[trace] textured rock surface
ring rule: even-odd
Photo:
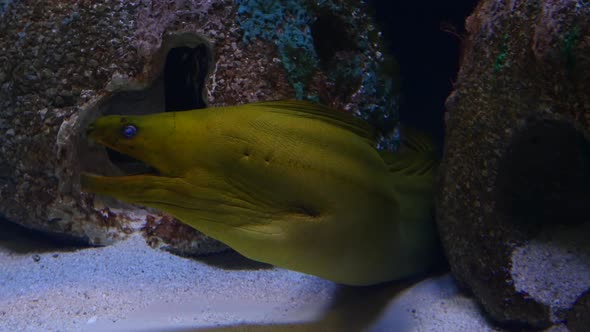
[[[0,14],[3,13],[6,8],[12,1],[13,0],[1,0],[0,3]]]
[[[590,187],[590,30],[590,5],[584,1],[509,1],[483,0],[466,22],[467,32],[460,72],[452,94],[447,101],[447,138],[441,173],[441,187],[437,200],[438,221],[443,243],[453,272],[460,283],[474,294],[494,319],[507,324],[545,328],[555,325],[556,330],[575,317],[576,322],[588,321],[588,302],[577,299],[590,288]]]
[[[151,244],[164,246],[185,253],[201,253],[219,250],[219,244],[157,212],[123,204],[112,199],[80,193],[79,176],[81,171],[118,174],[145,170],[145,166],[88,142],[84,133],[89,122],[103,114],[142,114],[215,105],[235,104],[253,101],[294,98],[294,86],[306,96],[358,114],[387,122],[381,128],[390,130],[396,119],[396,97],[394,89],[377,89],[394,66],[382,55],[380,33],[373,28],[365,7],[354,7],[343,1],[325,1],[316,7],[307,8],[306,19],[295,22],[293,36],[312,43],[306,57],[285,64],[278,51],[297,52],[283,45],[286,39],[278,35],[245,37],[250,19],[269,6],[246,11],[233,1],[76,1],[23,1],[12,2],[0,17],[0,200],[0,215],[27,227],[74,238],[93,244],[106,244],[134,232],[142,232]],[[315,47],[337,35],[347,41],[315,54]],[[277,18],[286,20],[293,16],[294,2],[285,2]],[[298,68],[307,68],[308,76],[296,74]],[[346,22],[346,28],[335,26],[329,22]],[[312,25],[323,17],[322,25]],[[385,99],[387,108],[378,107]]]

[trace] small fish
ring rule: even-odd
[[[138,116],[103,116],[88,127],[88,136],[101,144],[154,166],[158,174],[120,176],[82,175],[81,183],[84,190],[159,209],[173,215],[183,222],[228,245],[248,258],[350,285],[368,285],[404,278],[427,270],[438,257],[437,237],[432,217],[434,176],[437,163],[432,145],[418,135],[407,137],[407,151],[395,154],[374,149],[374,133],[367,124],[347,113],[334,110],[314,103],[301,101],[277,101]]]

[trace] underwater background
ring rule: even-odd
[[[590,4],[583,0],[418,2],[325,0],[317,1],[262,0],[42,1],[0,1],[0,331],[191,331],[195,330],[268,331],[586,331],[590,325],[590,133]],[[433,175],[432,193],[436,232],[446,259],[424,273],[384,284],[356,287],[250,260],[159,209],[134,205],[84,190],[80,175],[90,172],[109,176],[158,172],[152,166],[88,139],[88,129],[101,116],[122,114],[126,116],[286,99],[308,100],[357,117],[374,129],[374,147],[383,154],[422,150],[422,141],[408,143],[404,128],[414,128],[432,138],[440,164]],[[314,217],[320,208],[297,202],[296,211]],[[235,128],[245,128],[245,123],[235,122]]]

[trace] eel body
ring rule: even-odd
[[[279,101],[138,116],[107,116],[97,119],[88,129],[88,136],[103,145],[144,162],[157,169],[157,174],[114,176],[83,174],[81,180],[83,190],[114,197],[127,202],[153,207],[170,213],[183,222],[225,243],[246,257],[350,285],[368,285],[402,278],[427,270],[434,263],[437,247],[436,234],[432,217],[434,174],[436,162],[431,146],[423,140],[409,138],[408,151],[397,154],[375,150],[371,128],[351,115],[308,102],[292,101]]]

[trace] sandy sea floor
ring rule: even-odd
[[[496,331],[483,317],[473,300],[461,294],[448,273],[423,279],[368,287],[345,287],[318,278],[249,261],[234,253],[227,253],[201,258],[185,258],[150,248],[141,237],[135,236],[111,246],[94,248],[61,247],[0,220],[0,331],[260,331]]]

